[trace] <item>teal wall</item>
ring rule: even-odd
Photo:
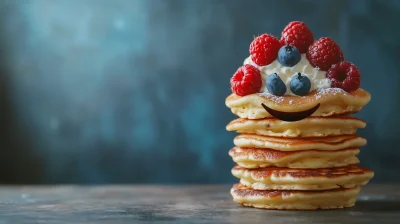
[[[360,157],[362,164],[377,171],[374,181],[400,181],[399,168],[400,149],[397,143],[399,126],[400,96],[400,1],[337,0],[327,1],[298,0],[257,1],[221,0],[0,0],[0,171],[0,183],[226,183],[235,181],[230,172],[233,163],[227,153],[232,144],[234,134],[225,131],[225,125],[234,117],[224,105],[224,99],[230,92],[229,79],[247,56],[249,45],[255,35],[267,32],[278,36],[286,24],[293,20],[304,20],[317,37],[330,36],[339,43],[347,59],[357,65],[362,72],[362,87],[372,93],[372,102],[357,115],[368,122],[368,128],[359,132],[369,140],[368,146],[362,148]]]

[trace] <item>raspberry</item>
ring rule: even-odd
[[[251,44],[249,49],[251,56],[252,61],[256,63],[257,65],[262,66],[267,65],[273,62],[277,57],[278,52],[281,47],[281,44],[278,39],[277,40],[274,36],[267,34],[262,34],[262,35],[255,38]]]
[[[251,65],[247,64],[238,69],[233,76],[230,81],[232,91],[237,95],[242,96],[244,96],[259,92],[260,89],[262,85],[262,80],[260,72],[257,68]]]
[[[314,39],[313,33],[311,31],[307,26],[305,23],[298,21],[295,21],[291,22],[286,26],[282,32],[281,36],[281,40],[280,40],[283,45],[291,45],[296,47],[300,52],[301,53],[306,53],[308,49],[309,46],[313,43]]]
[[[334,88],[340,88],[348,92],[350,92],[356,90],[360,87],[360,73],[357,67],[353,64],[349,62],[344,61],[334,65],[330,68],[326,74],[326,77],[331,80],[331,86]]]
[[[321,38],[312,44],[309,48],[306,55],[310,63],[315,67],[319,67],[321,70],[326,71],[334,64],[335,64],[344,60],[344,57],[342,52],[340,48],[331,38],[327,37],[325,37]]]

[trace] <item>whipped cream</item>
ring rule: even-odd
[[[285,84],[287,88],[286,95],[296,95],[291,92],[290,87],[290,82],[293,76],[297,75],[298,72],[308,77],[311,83],[311,87],[310,91],[324,89],[331,87],[331,81],[326,78],[326,72],[312,66],[307,59],[305,54],[301,54],[301,59],[295,66],[291,67],[286,67],[280,64],[278,60],[276,60],[270,64],[265,66],[259,66],[252,61],[250,56],[244,60],[244,64],[248,64],[252,65],[256,67],[261,71],[261,75],[263,80],[263,84],[260,90],[261,93],[269,93],[265,85],[265,81],[269,75],[276,73],[282,80]]]

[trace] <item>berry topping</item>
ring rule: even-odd
[[[249,49],[251,56],[252,61],[256,63],[257,65],[262,66],[267,65],[271,63],[277,58],[277,54],[281,46],[281,44],[278,39],[277,40],[274,36],[267,34],[262,34],[254,39],[250,46],[250,49]]]
[[[232,91],[237,95],[242,96],[244,96],[259,92],[260,89],[262,85],[262,80],[261,75],[259,70],[253,66],[248,64],[246,64],[239,68],[233,76],[230,81]]]
[[[358,69],[358,68],[353,64],[349,62],[345,61],[334,65],[330,68],[326,74],[326,77],[331,80],[331,87],[336,88],[340,88],[348,92],[350,92],[356,90],[360,87],[360,73]]]
[[[306,53],[308,49],[309,46],[313,43],[314,39],[313,33],[310,30],[306,25],[305,23],[298,21],[293,21],[288,24],[284,29],[281,35],[281,43],[284,45],[291,45],[296,47],[300,52],[301,53]]]
[[[296,74],[298,75],[293,76],[290,82],[290,90],[295,94],[300,96],[304,96],[308,94],[311,88],[311,83],[308,77],[304,75],[301,75],[301,73]]]
[[[269,92],[270,93],[277,96],[281,96],[285,94],[287,89],[285,84],[279,76],[275,73],[273,74],[268,76],[266,80],[266,87]]]
[[[284,66],[288,67],[292,67],[298,63],[301,59],[301,55],[297,48],[293,46],[287,45],[282,47],[281,47],[278,53],[278,61]]]
[[[321,70],[326,71],[334,64],[335,64],[344,60],[344,57],[342,52],[340,48],[332,39],[328,37],[323,37],[325,38],[321,38],[312,44],[309,48],[307,52],[307,58],[314,67],[319,67]]]

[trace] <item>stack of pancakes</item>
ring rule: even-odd
[[[371,94],[361,89],[348,93],[340,89],[330,88],[323,91],[314,91],[303,97],[286,95],[280,97],[264,93],[253,94],[241,97],[231,93],[226,100],[226,104],[234,114],[240,117],[227,125],[227,131],[235,131],[240,134],[234,139],[235,147],[230,150],[229,154],[237,164],[232,170],[232,174],[240,179],[240,183],[234,185],[231,191],[234,201],[245,206],[272,209],[299,209],[303,210],[320,209],[328,209],[350,207],[354,205],[361,186],[365,184],[373,177],[373,171],[358,166],[359,147],[366,145],[366,139],[356,135],[357,128],[365,128],[366,122],[351,116],[369,102]],[[283,121],[273,117],[263,108],[262,104],[281,112],[288,114],[307,110],[321,104],[311,116],[295,122]]]

